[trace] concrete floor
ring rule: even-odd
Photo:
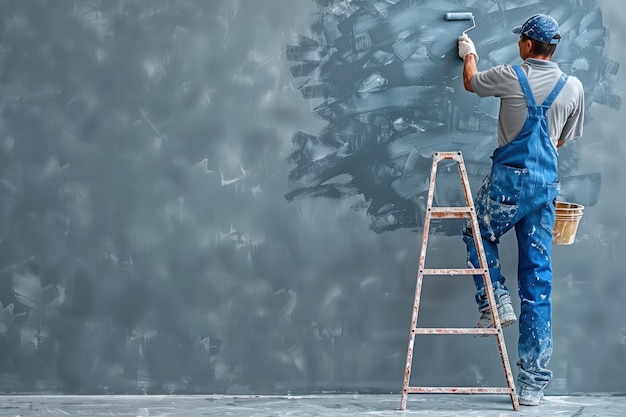
[[[299,417],[376,416],[557,416],[585,417],[598,416],[604,417],[626,416],[626,397],[605,395],[587,396],[548,396],[540,407],[521,407],[520,412],[513,412],[508,395],[430,395],[410,394],[407,412],[399,412],[400,395],[347,395],[285,396],[2,396],[0,406],[0,416],[22,417],[39,416],[122,416],[141,417],[164,416],[190,417],[211,416],[256,417],[295,416]]]

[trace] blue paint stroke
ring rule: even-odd
[[[319,20],[312,25],[310,37],[300,36],[297,45],[288,46],[287,55],[293,76],[301,81],[300,90],[306,99],[324,100],[313,111],[328,124],[318,136],[296,131],[293,137],[294,150],[288,161],[295,165],[290,174],[287,200],[306,197],[343,198],[360,194],[371,221],[370,228],[378,233],[404,228],[419,230],[423,216],[423,201],[427,191],[432,153],[436,151],[461,150],[465,158],[472,188],[476,188],[489,170],[489,157],[496,145],[498,100],[481,99],[463,89],[460,77],[462,64],[456,55],[456,39],[470,23],[466,21],[444,21],[446,11],[470,11],[476,16],[476,28],[469,32],[481,54],[480,70],[499,64],[520,62],[515,36],[510,29],[534,13],[548,13],[560,21],[563,38],[554,58],[563,70],[580,78],[586,91],[586,112],[593,102],[614,109],[620,109],[622,99],[613,93],[611,79],[619,71],[619,64],[603,54],[607,31],[603,24],[601,11],[596,1],[567,2],[530,0],[523,3],[503,0],[482,2],[425,0],[375,1],[318,0]],[[579,143],[574,143],[560,149],[561,198],[593,207],[599,197],[601,178],[598,172],[584,173],[578,171]],[[462,204],[462,193],[449,192],[459,175],[453,170],[437,176],[446,192],[436,194],[440,205]],[[457,235],[458,229],[441,226],[436,232]]]

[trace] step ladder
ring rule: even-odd
[[[436,152],[433,157],[433,161],[423,230],[423,234],[411,324],[400,411],[406,410],[408,395],[412,393],[451,394],[509,394],[512,402],[513,409],[517,411],[519,406],[507,353],[500,319],[497,310],[493,288],[490,277],[483,245],[480,236],[478,223],[466,169],[461,152]],[[410,381],[414,342],[416,334],[431,334],[496,335],[508,388],[484,387],[410,387]],[[417,328],[418,315],[423,277],[427,275],[482,275],[494,328]],[[471,223],[479,260],[479,268],[445,269],[425,269],[426,252],[429,234],[430,223],[433,218],[441,219],[456,218],[468,218]],[[455,207],[433,207],[433,202],[438,163],[445,160],[453,160],[457,162],[465,198],[465,206]]]

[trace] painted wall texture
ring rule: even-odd
[[[402,382],[421,233],[422,209],[432,151],[463,150],[474,189],[489,169],[489,156],[496,145],[497,100],[479,99],[463,90],[455,40],[470,22],[446,22],[442,16],[449,11],[472,11],[478,25],[468,33],[477,44],[481,67],[520,62],[511,28],[536,12],[550,13],[559,20],[564,38],[554,58],[564,70],[579,77],[585,86],[587,121],[584,138],[561,149],[562,199],[586,205],[575,245],[554,248],[554,351],[552,393],[626,392],[625,220],[623,114],[626,14],[621,1],[325,0],[184,0],[54,1],[21,0],[0,2],[0,393],[189,393],[268,394],[335,392],[399,392]],[[495,340],[458,336],[423,336],[416,339],[412,385],[504,385],[504,378]],[[426,326],[473,326],[477,317],[470,277],[430,278],[424,286],[420,323]],[[430,267],[464,267],[465,255],[459,224],[439,224],[429,246]],[[441,204],[458,202],[460,187],[453,172],[441,176],[437,197]],[[503,272],[515,283],[516,251],[513,235],[502,246]],[[517,329],[505,329],[510,361],[516,362]]]

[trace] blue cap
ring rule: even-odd
[[[560,36],[558,24],[555,19],[547,15],[541,14],[537,14],[527,19],[523,25],[515,27],[513,30],[514,33],[520,33],[531,39],[550,44],[558,44],[560,40]],[[559,38],[553,39],[555,35],[559,35]]]

